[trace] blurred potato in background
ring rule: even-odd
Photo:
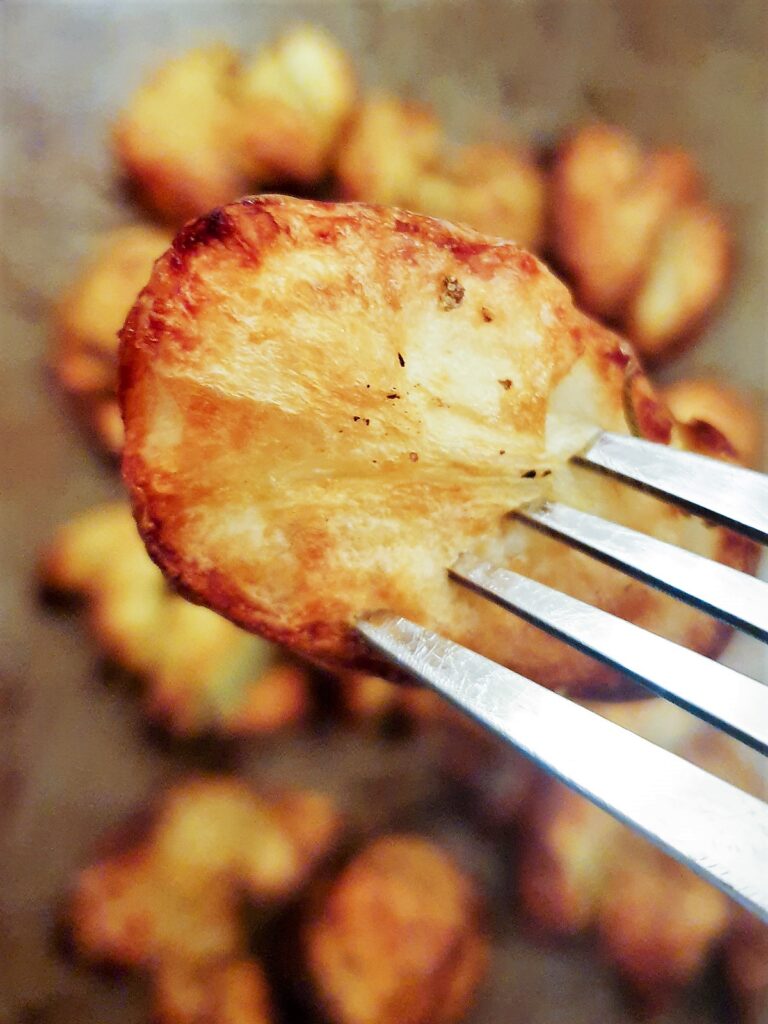
[[[489,950],[478,921],[478,896],[472,883],[435,844],[414,835],[392,835],[376,840],[359,852],[311,908],[304,931],[303,944],[311,992],[330,1024],[449,1024],[463,1017],[485,972]]]
[[[576,130],[561,143],[555,155],[550,197],[550,246],[555,259],[569,277],[582,308],[624,330],[646,360],[666,359],[682,341],[691,340],[721,296],[727,283],[731,260],[732,237],[719,212],[706,199],[703,179],[691,156],[680,147],[646,151],[627,130],[596,123]]]

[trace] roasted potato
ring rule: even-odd
[[[663,393],[670,410],[678,421],[690,428],[694,435],[704,436],[704,443],[717,444],[717,439],[710,437],[712,428],[724,437],[729,444],[735,457],[745,465],[753,467],[759,465],[762,442],[762,425],[755,399],[717,380],[703,378],[680,381],[667,387]]]
[[[480,231],[510,239],[535,250],[542,241],[545,209],[545,187],[542,173],[526,152],[491,144],[446,148],[440,124],[430,110],[392,97],[376,95],[362,104],[337,156],[336,171],[343,198],[401,207],[420,213],[464,223]]]
[[[336,138],[354,105],[356,82],[346,55],[321,29],[301,25],[278,39],[246,63],[229,47],[218,45],[192,50],[162,65],[134,94],[112,130],[118,162],[149,206],[164,219],[178,223],[256,188],[264,182],[289,179],[309,186],[326,173]]]
[[[741,911],[725,895],[574,792],[542,774],[534,786],[520,824],[519,890],[525,915],[544,932],[567,936],[593,929],[604,958],[614,966],[637,1002],[647,1012],[657,1012],[679,991],[700,975],[715,952],[725,950],[741,929]],[[760,780],[735,743],[666,702],[654,700],[599,708],[600,713],[745,789],[760,789]],[[755,969],[740,987],[740,992],[756,992]],[[760,942],[751,936],[748,945],[756,957]],[[768,961],[762,968],[763,979],[768,971]]]
[[[286,180],[306,186],[317,183],[329,170],[332,152],[341,131],[352,112],[357,92],[355,73],[347,56],[331,37],[317,27],[301,26],[285,34],[244,67],[237,86],[237,102],[242,148],[246,165],[259,180],[280,181]]]
[[[488,958],[487,942],[479,927],[477,899],[473,886],[437,846],[417,836],[393,835],[377,840],[357,854],[309,916],[303,934],[303,951],[313,996],[330,1024],[449,1024],[462,1018],[482,978]]]
[[[216,211],[183,229],[159,264],[122,330],[122,401],[127,431],[123,468],[140,530],[155,561],[186,595],[328,667],[380,672],[386,667],[359,639],[353,626],[361,616],[382,608],[393,610],[554,687],[585,693],[617,692],[627,684],[614,673],[447,580],[446,570],[463,551],[474,551],[704,652],[715,651],[725,631],[706,616],[509,519],[508,512],[525,502],[553,497],[745,569],[753,562],[755,546],[567,461],[602,428],[677,444],[679,431],[620,339],[573,309],[567,289],[533,257],[515,246],[417,215],[357,205],[322,204],[278,197],[255,197]]]
[[[706,202],[702,180],[690,156],[682,149],[664,149],[647,153],[627,131],[599,123],[582,128],[566,140],[556,155],[551,184],[550,246],[559,265],[565,270],[582,308],[621,327],[646,359],[660,359],[671,353],[678,342],[691,337],[724,291],[730,265],[731,235],[720,214]]]
[[[113,126],[113,143],[117,159],[128,179],[145,202],[162,217],[172,222],[181,222],[217,204],[229,201],[248,191],[250,176],[241,155],[237,106],[234,98],[241,66],[237,54],[223,44],[192,50],[162,65],[139,87]]]
[[[170,245],[171,235],[156,228],[138,224],[118,228],[102,239],[94,255],[60,300],[54,314],[55,346],[53,356],[53,368],[59,382],[82,406],[86,416],[97,437],[109,453],[117,453],[122,449],[123,427],[116,398],[118,333],[139,292],[149,278],[153,262]]]
[[[211,611],[192,605],[172,593],[143,548],[127,505],[118,503],[94,508],[60,528],[43,557],[42,580],[52,590],[85,597],[92,632],[103,652],[120,667],[145,679],[144,706],[148,717],[181,737],[212,731],[229,736],[266,733],[296,722],[307,712],[309,681],[307,670],[282,658],[273,646],[246,633]]]
[[[265,800],[235,778],[212,777],[182,782],[162,796],[143,826],[129,829],[130,839],[113,840],[110,853],[81,872],[68,906],[68,919],[76,951],[88,960],[144,970],[152,976],[156,1019],[164,1024],[261,1024],[272,1020],[267,989],[259,964],[248,955],[249,938],[239,915],[242,901],[269,905],[295,894],[317,861],[337,842],[341,819],[328,800],[319,794],[296,792]]]

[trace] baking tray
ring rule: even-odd
[[[765,8],[757,2],[562,0],[477,0],[473,2],[221,2],[140,0],[130,3],[3,1],[0,5],[0,70],[3,100],[0,313],[0,630],[0,861],[0,1017],[3,1021],[135,1024],[146,1018],[143,986],[136,980],[98,977],[66,960],[56,944],[54,923],[66,886],[103,832],[142,804],[161,784],[203,767],[237,767],[254,780],[312,785],[335,793],[361,829],[416,826],[439,837],[481,876],[492,897],[495,952],[490,979],[469,1020],[474,1024],[522,1020],[529,1024],[619,1024],[633,1019],[588,943],[563,947],[538,945],[518,927],[506,866],[488,840],[472,832],[436,775],[430,740],[376,740],[339,727],[231,748],[209,744],[172,749],[146,733],[131,696],[106,684],[77,620],[51,615],[40,603],[34,572],[35,555],[60,521],[120,491],[116,475],[94,452],[45,374],[48,309],[99,232],[138,216],[115,182],[104,138],[109,119],[144,74],[167,55],[218,37],[251,50],[288,23],[306,19],[327,26],[353,54],[367,87],[382,86],[432,102],[455,137],[495,135],[545,140],[586,115],[615,119],[650,141],[679,143],[694,150],[719,198],[729,207],[738,239],[738,268],[732,295],[698,346],[667,370],[668,378],[716,368],[730,380],[765,392],[768,276]],[[659,1019],[666,1024],[720,1020],[712,987],[704,983],[684,1003]],[[757,647],[737,641],[727,659],[760,672],[765,666]],[[371,805],[383,810],[368,821]]]

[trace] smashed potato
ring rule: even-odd
[[[753,467],[759,465],[762,439],[761,420],[754,399],[717,380],[709,379],[691,379],[677,382],[664,390],[664,397],[671,411],[677,420],[697,433],[707,435],[709,427],[714,428],[728,441],[736,458],[745,465]]]
[[[218,1024],[261,1024],[272,1020],[267,989],[259,964],[248,955],[248,936],[239,914],[243,899],[264,906],[287,898],[301,886],[318,860],[326,855],[339,836],[340,819],[326,797],[298,791],[272,800],[263,799],[235,778],[213,777],[181,783],[163,795],[140,833],[80,873],[69,907],[69,921],[76,950],[89,960],[145,970],[152,975],[156,1018],[164,1024],[195,1024],[203,1020]]]
[[[416,836],[398,835],[381,838],[360,852],[339,876],[305,924],[303,947],[312,991],[319,1005],[331,1024],[449,1024],[463,1016],[483,976],[488,957],[487,942],[478,924],[477,896],[471,883],[436,845]]]
[[[627,684],[614,673],[448,580],[446,570],[464,550],[478,553],[702,651],[714,651],[726,632],[705,615],[517,523],[506,514],[528,500],[557,499],[742,568],[752,564],[755,546],[604,477],[571,466],[568,460],[601,428],[679,444],[678,430],[619,338],[575,310],[565,287],[536,259],[516,246],[441,222],[398,211],[262,196],[231,204],[186,227],[160,262],[122,330],[122,401],[127,433],[123,467],[140,529],[154,559],[186,595],[332,669],[388,670],[354,631],[359,617],[386,607],[551,686],[583,692],[616,691]]]
[[[718,890],[562,784],[540,774],[520,824],[522,850],[519,863],[519,886],[524,912],[544,931],[569,936],[589,928],[595,931],[603,957],[614,966],[636,1000],[647,1012],[657,1012],[674,994],[698,978],[715,950],[727,951],[731,940],[744,942],[740,909]],[[742,757],[737,744],[711,729],[703,729],[693,717],[665,702],[655,700],[617,706],[601,706],[600,713],[745,789],[760,788],[760,779]],[[766,935],[750,937],[749,950],[765,949]],[[738,990],[754,992],[753,970]]]
[[[119,503],[95,507],[59,529],[43,559],[43,580],[49,588],[86,597],[92,633],[107,656],[127,671],[145,678],[144,706],[149,717],[182,737],[213,730],[228,735],[266,733],[297,721],[304,715],[308,702],[309,677],[305,669],[282,659],[271,645],[236,628],[226,620],[173,594],[143,548],[127,505]]]
[[[551,192],[551,243],[554,255],[573,283],[576,296],[583,308],[622,327],[643,355],[657,360],[668,353],[676,343],[690,336],[719,298],[726,284],[730,262],[731,235],[718,213],[703,199],[703,184],[691,157],[681,149],[663,149],[646,154],[630,134],[612,126],[597,124],[580,129],[562,145],[555,161]]]
[[[228,202],[266,181],[290,179],[309,186],[327,171],[333,144],[353,106],[356,88],[354,76],[345,53],[322,30],[302,25],[284,35],[246,64],[228,46],[216,45],[193,50],[164,64],[138,89],[112,129],[116,154],[127,176],[148,204],[160,215],[173,222],[183,221],[221,203]]]
[[[171,235],[147,225],[131,225],[114,230],[101,241],[93,257],[59,302],[55,314],[55,349],[53,357],[54,370],[61,385],[81,404],[96,435],[108,451],[116,454],[122,449],[123,427],[116,398],[118,333],[138,293],[149,278],[153,262],[170,245]]]
[[[527,154],[497,145],[476,145],[445,149],[442,129],[430,110],[389,96],[376,96],[363,103],[337,157],[336,170],[343,198],[393,206],[466,224],[474,229],[513,240],[524,247],[536,249],[540,245],[544,221],[545,193],[543,175]]]

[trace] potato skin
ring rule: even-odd
[[[529,252],[470,230],[401,211],[259,196],[217,210],[184,228],[157,266],[122,331],[121,400],[127,428],[124,468],[138,524],[152,556],[182,593],[328,667],[386,671],[353,630],[358,617],[381,607],[396,611],[553,687],[603,695],[624,689],[622,678],[449,582],[444,569],[469,548],[702,651],[714,651],[724,632],[704,616],[507,519],[507,511],[524,502],[552,496],[744,568],[750,564],[755,548],[635,492],[566,464],[599,428],[628,433],[627,406],[635,429],[656,441],[677,443],[674,424],[621,340],[574,309],[568,291]]]

